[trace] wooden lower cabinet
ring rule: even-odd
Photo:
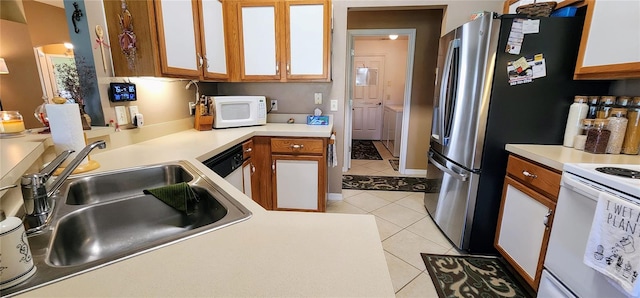
[[[499,253],[504,257],[533,289],[537,291],[540,281],[555,209],[559,189],[560,173],[542,166],[514,156],[510,156],[503,188],[503,192],[494,244]],[[542,190],[555,190],[548,193]]]
[[[245,151],[250,148],[251,157],[245,161],[243,171],[245,179],[244,189],[246,194],[267,210],[288,210],[324,212],[326,208],[327,172],[326,150],[327,138],[292,138],[256,136],[243,144]],[[247,182],[249,178],[251,181],[249,190]]]

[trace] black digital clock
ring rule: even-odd
[[[136,85],[131,83],[110,83],[109,93],[109,97],[110,101],[115,102],[134,101],[138,100],[137,99]]]

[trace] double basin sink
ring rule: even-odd
[[[224,227],[249,218],[252,213],[226,193],[194,167],[186,161],[174,162],[81,176],[68,179],[52,198],[54,208],[50,222],[45,230],[28,238],[36,269],[35,275],[22,283],[2,291],[2,296],[16,294],[103,266],[204,233]],[[144,194],[143,190],[174,184],[186,181],[199,198],[195,211],[189,215],[173,208],[151,195]]]

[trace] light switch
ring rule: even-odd
[[[338,111],[338,100],[331,100],[330,103],[330,111]]]
[[[317,92],[317,93],[314,94],[314,98],[315,104],[319,105],[322,104],[322,93]]]
[[[118,125],[125,125],[129,123],[126,110],[124,106],[116,106],[115,108],[116,116],[116,120]]]

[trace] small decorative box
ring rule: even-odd
[[[328,125],[329,123],[329,116],[313,116],[309,115],[308,117],[307,115],[307,124],[310,125]]]

